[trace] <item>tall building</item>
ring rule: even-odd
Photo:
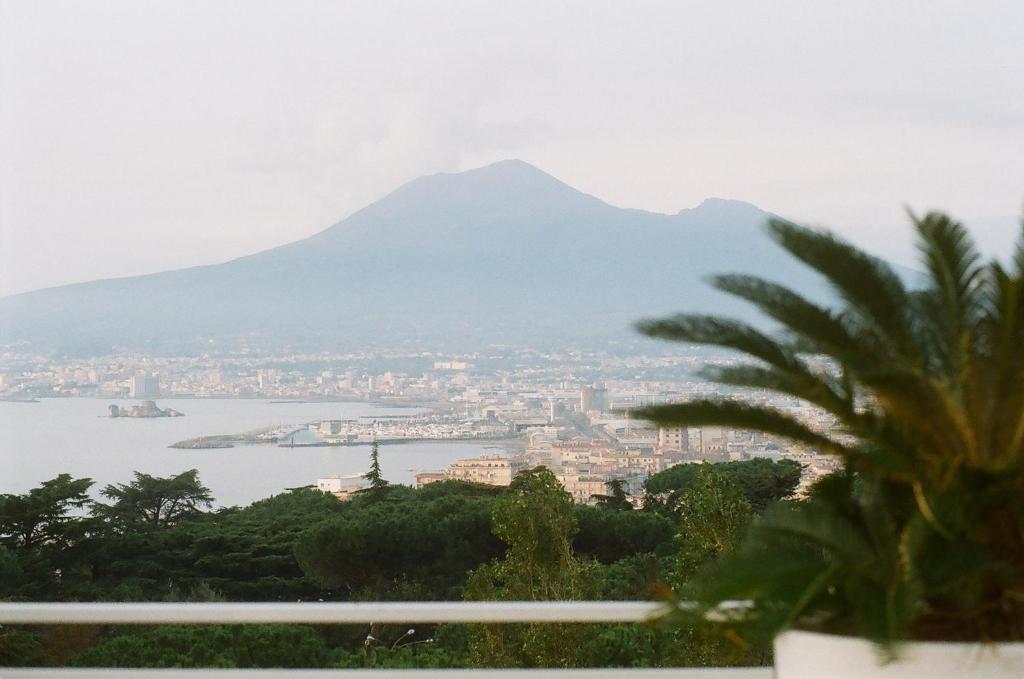
[[[159,377],[155,375],[135,375],[131,381],[129,392],[129,397],[139,399],[150,399],[159,397],[160,393]]]
[[[703,426],[701,429],[701,442],[700,451],[704,456],[725,455],[728,442],[726,429],[720,426]]]
[[[658,449],[662,451],[674,451],[681,452],[689,449],[689,431],[687,427],[659,427],[658,434]]]
[[[592,412],[605,412],[608,408],[608,399],[607,390],[603,385],[595,384],[591,386],[585,386],[581,389],[580,402],[580,409],[582,413]]]

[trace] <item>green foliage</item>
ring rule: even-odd
[[[171,477],[156,477],[135,471],[135,480],[128,484],[107,485],[100,493],[114,502],[109,505],[95,504],[94,513],[119,529],[166,529],[185,519],[194,518],[214,502],[209,490],[200,483],[196,468]]]
[[[593,626],[583,641],[580,654],[588,666],[615,668],[649,667],[659,665],[665,651],[665,642],[670,639],[661,630],[645,625],[605,624]]]
[[[690,593],[691,579],[703,569],[713,565],[718,559],[731,553],[740,545],[753,516],[751,505],[741,487],[721,472],[725,465],[704,463],[699,465],[688,465],[695,470],[689,486],[680,499],[678,506],[680,529],[675,539],[676,551],[667,579],[679,597],[688,597]],[[707,633],[702,625],[683,624],[671,632],[673,643],[668,646],[666,655],[673,665],[694,666],[718,666],[758,664],[755,649],[739,651],[720,637]]]
[[[293,552],[300,533],[337,512],[341,506],[334,498],[311,490],[300,490],[272,497],[242,509],[234,508],[208,513],[172,509],[173,499],[160,510],[159,530],[153,530],[153,521],[136,521],[130,508],[98,507],[94,511],[109,521],[69,512],[86,504],[89,479],[73,480],[64,475],[23,496],[5,496],[4,508],[18,508],[5,516],[9,525],[32,525],[31,531],[12,529],[4,534],[11,547],[0,545],[0,596],[14,596],[36,600],[113,600],[118,601],[173,600],[220,597],[236,600],[288,600],[321,596],[321,585],[301,572]],[[190,494],[202,485],[188,473]],[[35,504],[33,520],[25,507]]]
[[[81,599],[106,599],[120,601],[162,600],[171,590],[173,584],[170,572],[178,561],[177,554],[167,546],[171,531],[131,530],[119,530],[111,527],[91,538],[83,557],[89,561],[84,576],[76,585],[65,592],[63,596]]]
[[[679,508],[681,528],[676,537],[677,550],[674,577],[675,584],[680,587],[704,565],[723,554],[733,550],[740,542],[750,522],[752,515],[751,506],[740,488],[717,470],[718,465],[704,463],[696,466],[696,473],[690,486],[683,496]]]
[[[715,464],[716,473],[738,486],[755,512],[761,512],[774,503],[791,497],[800,482],[802,468],[800,464],[791,460],[773,461],[759,458],[754,460],[725,462]],[[701,466],[693,464],[680,464],[649,477],[645,483],[645,506],[672,516],[678,516],[680,502],[699,474]]]
[[[82,652],[68,664],[83,667],[193,668],[203,667],[232,668],[280,667],[284,668],[327,667],[329,662],[329,652],[321,636],[312,628],[293,625],[257,625],[235,626],[212,625],[208,626],[162,626],[149,630],[118,635]]]
[[[573,501],[552,473],[543,467],[517,474],[506,495],[500,496],[493,506],[492,532],[507,545],[505,562],[525,569],[518,572],[524,579],[524,594],[529,592],[535,600],[562,599],[563,586],[569,583],[563,576],[573,560],[571,539],[578,529],[573,510]]]
[[[46,664],[45,648],[42,637],[38,632],[4,626],[0,626],[0,666],[7,667],[29,666]]]
[[[231,508],[203,516],[201,520],[182,523],[169,537],[168,547],[176,556],[172,574],[179,587],[186,590],[202,586],[211,588],[230,600],[291,600],[321,597],[321,583],[303,573],[294,554],[301,533],[310,527],[340,514],[344,506],[331,496],[311,489],[299,489],[263,500],[241,509]]]
[[[78,579],[83,546],[94,523],[80,511],[89,504],[88,490],[92,484],[91,479],[73,479],[70,475],[62,474],[21,495],[0,494],[0,594],[36,599],[52,598],[61,595],[61,590]]]
[[[646,600],[667,598],[667,574],[673,570],[674,555],[670,554],[663,556],[652,553],[637,553],[618,560],[604,567],[600,599],[611,600]],[[671,547],[672,543],[668,541],[664,547]]]
[[[0,545],[0,597],[7,597],[12,595],[16,591],[24,576],[24,573],[18,557],[18,552]]]
[[[506,493],[494,502],[492,530],[507,546],[505,557],[478,568],[468,576],[465,597],[470,600],[536,601],[585,599],[596,594],[597,565],[579,559],[572,553],[571,538],[577,529],[572,500],[549,470],[541,467],[519,473]],[[512,667],[569,667],[582,663],[581,643],[587,632],[581,625],[529,625],[483,625],[473,629],[470,644],[471,657],[475,663],[487,666]]]
[[[454,651],[444,646],[424,643],[392,649],[386,646],[374,652],[372,667],[382,669],[411,669],[458,668],[470,666],[469,658],[464,652]],[[340,651],[334,654],[332,666],[345,669],[363,669],[367,664],[365,653],[361,651]]]
[[[305,532],[297,544],[295,553],[304,572],[326,586],[337,589],[344,598],[398,599],[405,598],[448,599],[459,597],[466,572],[501,553],[501,545],[490,532],[492,496],[469,484],[437,483],[417,492],[395,486],[382,501],[370,495],[360,495],[344,506],[334,517]]]
[[[0,544],[12,548],[34,548],[44,544],[49,546],[64,547],[81,536],[81,524],[80,517],[72,515],[73,510],[80,509],[89,504],[88,490],[92,485],[91,479],[73,479],[69,474],[62,474],[23,495],[0,494]]]
[[[620,479],[615,479],[605,482],[610,494],[602,495],[593,495],[592,498],[596,500],[596,506],[602,509],[617,511],[630,511],[634,509],[624,489],[624,480]]]
[[[433,629],[428,637],[425,630],[417,628],[416,634],[407,638],[384,636],[381,643],[373,652],[369,662],[364,650],[352,650],[336,649],[331,665],[340,668],[359,669],[368,665],[380,669],[405,669],[458,668],[471,666],[468,652],[465,625],[442,625]]]
[[[389,484],[383,477],[379,462],[379,445],[377,441],[373,441],[370,454],[371,458],[370,470],[363,477],[369,482],[369,486],[363,492],[369,495],[375,499],[380,499],[384,494],[388,488]]]
[[[663,425],[725,425],[775,434],[842,458],[848,471],[820,483],[807,501],[776,506],[753,524],[745,546],[715,562],[691,590],[703,605],[693,612],[696,620],[715,609],[717,625],[760,642],[789,625],[853,632],[887,643],[908,638],[1024,640],[1024,382],[1024,232],[1010,266],[981,263],[967,230],[942,214],[913,218],[928,280],[923,290],[908,290],[889,266],[834,236],[778,220],[770,221],[770,233],[781,246],[828,279],[842,305],[837,309],[821,306],[779,285],[741,274],[714,278],[717,288],[749,301],[784,328],[786,335],[773,339],[739,322],[702,316],[682,316],[639,324],[641,331],[657,337],[729,348],[755,360],[747,365],[713,370],[708,375],[726,384],[772,390],[823,409],[835,417],[844,436],[820,432],[773,408],[733,401],[706,400],[648,408],[642,415]],[[753,606],[724,617],[716,607],[723,600],[752,598]],[[829,369],[813,368],[808,355],[828,357]]]
[[[329,599],[517,599],[521,598],[636,599],[662,595],[671,564],[676,520],[653,512],[617,511],[573,504],[548,470],[531,470],[507,489],[448,480],[416,490],[395,485],[380,499],[364,493],[347,503],[311,489],[297,489],[243,507],[192,513],[155,529],[150,522],[106,521],[69,513],[60,550],[48,550],[47,543],[0,548],[0,594],[45,600],[170,601],[283,601]],[[285,633],[249,632],[234,627],[108,628],[57,625],[38,631],[0,630],[0,650],[11,664],[42,665],[104,665],[249,667],[258,665],[364,667],[365,626],[298,628],[319,638],[309,652],[286,654],[289,643],[302,650],[308,642]],[[503,665],[657,665],[670,645],[664,632],[628,625],[554,625],[475,627],[418,625],[413,645],[390,648],[406,627],[376,626],[374,634],[384,640],[371,656],[374,667],[446,667],[479,663]],[[639,646],[631,661],[628,645]],[[271,650],[260,656],[261,642]]]
[[[603,510],[584,505],[577,505],[574,511],[578,529],[572,543],[574,551],[579,555],[592,558],[607,564],[642,553],[666,553],[671,547],[672,538],[676,531],[675,523],[671,518],[652,512],[631,512]]]

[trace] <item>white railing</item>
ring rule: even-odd
[[[453,602],[239,603],[0,603],[0,624],[238,624],[271,623],[345,624],[362,623],[568,623],[642,623],[654,619],[665,610],[662,604],[629,600],[625,602]],[[121,679],[277,679],[372,677],[376,679],[442,678],[485,679],[551,677],[557,679],[620,679],[626,671],[630,676],[682,679],[770,679],[771,668],[721,668],[565,669],[499,670],[495,669],[319,670],[263,669],[259,670],[52,668],[0,668],[0,679],[38,679],[45,676],[63,679],[95,679],[112,676]]]

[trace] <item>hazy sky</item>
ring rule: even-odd
[[[417,175],[470,168],[508,157],[519,157],[615,205],[675,213],[710,196],[738,198],[805,222],[827,225],[884,254],[905,261],[913,256],[902,207],[942,208],[975,225],[988,251],[1007,250],[1024,204],[1024,2],[635,2],[254,2],[41,2],[0,0],[0,295],[63,283],[220,261],[313,234]]]

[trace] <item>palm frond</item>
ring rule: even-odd
[[[796,420],[776,410],[732,401],[696,400],[691,402],[646,407],[635,412],[638,417],[666,426],[711,425],[729,426],[775,434],[806,445],[846,457],[857,457],[857,451],[813,431]]]
[[[1024,463],[1024,349],[1024,274],[1013,276],[995,261],[987,269],[987,304],[981,327],[982,331],[979,350],[990,389],[986,404],[991,414],[987,419],[988,447],[991,455],[1005,454],[1007,458]]]
[[[962,225],[939,213],[932,212],[920,219],[911,214],[919,236],[918,246],[930,274],[934,299],[935,323],[943,341],[936,345],[944,372],[950,384],[956,384],[969,362],[974,327],[982,307],[982,269],[979,265],[980,256],[968,232]]]
[[[1023,221],[1013,259],[1015,274],[1001,289],[1001,305],[1004,311],[1003,344],[1006,348],[997,361],[1007,379],[1009,388],[1003,390],[1002,412],[1004,416],[1000,418],[1012,435],[1006,444],[1011,457],[1017,464],[1024,463],[1024,348],[1024,275],[1024,223]]]
[[[642,333],[651,337],[721,347],[741,352],[759,359],[771,365],[786,369],[800,366],[797,357],[788,349],[766,335],[746,324],[735,320],[695,314],[681,314],[669,318],[643,320],[636,324],[637,329]]]
[[[793,507],[783,506],[770,510],[763,520],[752,527],[751,532],[755,539],[766,539],[795,538],[826,550],[829,554],[845,563],[848,570],[861,570],[866,573],[877,572],[877,554],[874,547],[855,523],[826,504],[819,504],[813,512],[805,512]]]
[[[906,289],[894,271],[883,261],[868,255],[859,249],[831,234],[812,230],[781,219],[771,219],[769,223],[769,233],[783,247],[793,255],[823,275],[856,312],[879,332],[901,356],[916,363],[919,357],[906,316],[908,297]]]
[[[1024,220],[1022,222],[1019,235],[1013,259],[1017,277],[1024,277]]]
[[[759,389],[764,389],[792,396],[818,406],[833,413],[843,421],[854,413],[852,396],[843,392],[842,383],[825,375],[816,375],[807,370],[784,372],[776,368],[766,368],[749,365],[727,366],[705,368],[700,372],[700,376],[717,383]]]
[[[914,220],[929,281],[924,289],[907,290],[892,268],[835,236],[779,220],[770,221],[769,232],[789,252],[824,276],[844,302],[838,310],[818,305],[787,288],[755,277],[735,274],[712,278],[714,287],[748,301],[784,328],[785,335],[775,339],[739,322],[703,316],[683,316],[640,324],[648,335],[730,348],[760,362],[709,368],[703,374],[715,382],[785,394],[829,412],[838,420],[827,430],[809,426],[785,412],[739,400],[708,400],[645,408],[639,415],[663,425],[718,425],[775,435],[843,458],[844,469],[813,484],[806,498],[775,509],[753,522],[744,545],[709,568],[688,589],[701,603],[698,610],[717,614],[722,601],[752,596],[754,604],[741,615],[707,620],[748,636],[775,632],[791,624],[831,631],[852,631],[887,644],[907,638],[1024,640],[1024,455],[1024,227],[1010,262],[983,265],[966,228],[943,215],[930,213]],[[826,360],[821,371],[813,354]]]
[[[849,503],[851,496],[856,510],[863,519],[862,523],[866,537],[870,540],[873,550],[883,558],[895,563],[899,557],[898,552],[891,548],[898,543],[900,530],[894,508],[890,502],[885,484],[879,479],[860,476],[855,481],[857,486],[856,493],[847,493],[846,499]]]
[[[876,338],[867,333],[857,332],[842,316],[811,302],[787,287],[754,276],[741,274],[728,274],[711,277],[711,284],[718,289],[741,298],[757,306],[762,313],[784,324],[785,328],[807,342],[807,348],[816,352],[829,354],[846,363],[852,362],[858,364],[874,362],[885,358],[884,349]]]
[[[961,405],[951,394],[947,386],[911,370],[899,367],[880,367],[868,373],[857,375],[859,381],[868,387],[884,409],[892,416],[897,417],[910,434],[908,438],[917,442],[916,448],[936,463],[958,463],[962,460],[976,463],[980,459],[978,442],[968,417]]]

